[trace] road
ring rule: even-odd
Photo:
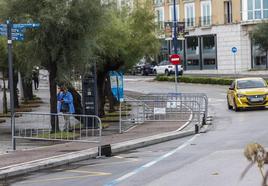
[[[256,167],[252,167],[243,180],[239,180],[242,172],[248,164],[243,155],[243,150],[246,144],[253,142],[257,142],[268,147],[268,141],[267,118],[268,110],[255,110],[238,112],[234,112],[227,109],[226,102],[226,91],[228,87],[224,86],[187,84],[179,84],[179,92],[195,92],[206,93],[209,98],[209,114],[214,116],[213,126],[209,132],[200,134],[193,136],[127,152],[112,157],[85,161],[50,170],[46,170],[13,180],[8,184],[16,186],[47,186],[52,184],[59,186],[78,185],[76,186],[92,185],[96,186],[101,185],[111,186],[116,185],[139,186],[143,185],[152,186],[172,185],[185,186],[256,186],[261,185],[261,176]],[[153,82],[151,77],[145,78],[139,76],[137,77],[127,77],[125,85],[127,90],[143,92],[143,93],[156,92],[166,93],[173,92],[175,88],[174,83],[162,82]]]

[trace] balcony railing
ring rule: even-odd
[[[225,14],[224,17],[224,22],[225,24],[229,24],[232,23],[232,14]]]
[[[204,17],[200,17],[199,22],[200,20],[200,26],[203,27],[208,27],[212,25],[212,16],[202,16]]]
[[[185,25],[186,28],[190,28],[195,26],[195,18],[194,17],[192,18],[188,18],[184,19]]]

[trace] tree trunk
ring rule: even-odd
[[[97,79],[98,95],[98,111],[99,117],[103,117],[105,114],[104,108],[105,104],[105,92],[104,94],[105,88],[105,81],[107,72],[98,72],[97,75]]]
[[[14,102],[14,108],[19,108],[19,104],[18,93],[17,84],[18,86],[18,73],[16,72],[14,72],[13,77],[13,84],[14,96],[13,94]]]
[[[3,76],[3,113],[6,114],[8,113],[7,100],[6,89],[5,76],[4,71],[2,72]]]
[[[32,82],[30,78],[25,77],[25,75],[23,74],[21,74],[22,79],[22,83],[24,99],[27,103],[28,100],[33,100],[33,95]]]
[[[59,126],[58,117],[54,114],[57,114],[57,85],[55,80],[57,76],[57,67],[56,63],[54,63],[50,62],[48,67],[49,77],[50,96],[50,112],[52,113],[51,118],[51,132],[56,132],[60,131]]]
[[[111,89],[111,85],[110,78],[109,74],[107,74],[107,80],[105,84],[105,92],[107,97],[109,101],[109,112],[114,112],[115,110],[115,108],[114,107],[119,103],[114,96]]]

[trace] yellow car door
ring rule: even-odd
[[[233,81],[233,82],[229,88],[227,97],[228,99],[228,101],[229,105],[233,107],[235,103],[234,103],[235,89],[235,81]]]

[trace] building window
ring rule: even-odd
[[[247,20],[252,20],[259,19],[268,18],[268,1],[266,0],[248,0],[246,1],[247,7]]]
[[[201,37],[201,43],[202,56],[201,56],[203,64],[203,69],[216,69],[216,36],[214,35],[206,35]]]
[[[266,0],[264,1],[263,2],[263,18],[268,18],[268,1]]]
[[[174,6],[172,5],[169,6],[169,11],[170,21],[174,21]],[[176,5],[176,19],[178,22],[179,18],[179,5]]]
[[[154,0],[154,4],[158,6],[162,5],[164,0]]]
[[[165,20],[164,15],[164,8],[162,7],[158,7],[160,8],[156,8],[155,11],[155,19],[157,20],[155,20],[158,26],[158,29],[163,30],[164,28],[164,18]]]
[[[185,6],[185,17],[186,27],[194,27],[195,25],[195,10],[194,3],[186,3]]]
[[[224,4],[224,15],[225,13],[224,17],[226,25],[228,23],[232,23],[232,2],[230,1],[225,1]]]
[[[199,37],[195,36],[191,36],[193,37],[187,37],[186,40],[186,61],[186,69],[189,70],[200,70],[200,61],[199,42]]]
[[[211,25],[211,1],[201,1],[201,26],[207,26]]]
[[[253,44],[252,49],[252,57],[253,63],[252,61],[253,65],[252,64],[253,68],[254,69],[267,69],[268,66],[267,61],[267,51],[262,50],[259,46]]]

